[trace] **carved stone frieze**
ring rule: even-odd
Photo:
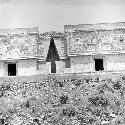
[[[85,52],[97,52],[102,51],[100,52],[105,51],[125,51],[125,29],[120,29],[122,30],[105,30],[101,31],[103,30],[97,31],[77,31],[69,32],[71,33],[66,32],[66,38],[68,54],[83,54],[83,56]]]
[[[29,29],[29,30],[27,29],[22,31],[26,31],[24,32],[26,33],[22,32],[21,33],[22,29],[15,29],[15,32],[13,29],[13,32],[9,35],[5,34],[8,32],[5,33],[4,33],[5,31],[3,30],[3,34],[0,37],[0,58],[18,58],[25,57],[23,58],[27,57],[25,58],[32,57],[36,57],[37,55],[37,47],[38,37],[38,33],[37,31],[32,29],[33,30]],[[2,31],[0,31],[1,33]]]

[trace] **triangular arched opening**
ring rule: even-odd
[[[47,62],[51,62],[51,73],[56,73],[56,65],[55,61],[60,61],[60,58],[57,50],[54,42],[53,38],[51,38],[50,43],[50,44],[47,56],[46,61]]]

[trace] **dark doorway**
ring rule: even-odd
[[[8,76],[16,76],[16,64],[8,64]]]
[[[56,64],[54,60],[52,63],[51,61],[51,73],[56,73]]]
[[[55,39],[51,38],[50,44],[47,56],[46,61],[47,62],[51,62],[51,73],[56,73],[56,65],[55,61],[60,61],[60,58],[57,50],[55,45],[54,40]]]
[[[95,61],[95,70],[98,71],[103,71],[104,70],[103,65],[103,59],[94,59]]]

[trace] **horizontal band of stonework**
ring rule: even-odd
[[[14,57],[8,58],[10,57],[4,58],[6,57],[0,58],[0,60],[4,60],[2,61],[6,60],[4,61],[9,60],[14,60],[27,59],[38,59],[38,57],[36,56],[29,56],[25,57]]]
[[[108,30],[121,29],[125,29],[125,22],[119,22],[115,23],[104,23],[90,24],[85,24],[71,25],[66,25],[64,26],[64,30],[65,32],[69,31],[70,32],[76,30]]]
[[[46,61],[46,57],[43,57],[39,56],[38,59],[38,61]],[[67,59],[67,58],[66,54],[65,56],[60,56],[60,59]]]
[[[26,34],[38,34],[39,33],[38,28],[39,27],[34,27],[32,28],[22,28],[8,29],[0,29],[0,36],[5,36],[3,35],[8,36],[10,36],[14,34],[23,34],[21,35]]]
[[[105,54],[103,55],[114,54],[125,54],[125,51],[104,51],[100,52],[102,51],[98,52],[94,52],[96,51],[91,52],[87,52],[87,51],[83,53],[73,53],[71,52],[66,55],[70,56],[74,56],[85,55],[102,55]]]

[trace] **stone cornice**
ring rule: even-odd
[[[63,38],[64,37],[64,33],[53,31],[49,32],[47,32],[40,34],[39,35],[40,38]]]
[[[20,35],[33,34],[39,34],[38,27],[34,27],[32,28],[23,28],[9,29],[0,29],[0,36],[11,36],[16,34]]]
[[[93,52],[88,51],[87,53],[87,51],[83,53],[71,53],[68,55],[69,57],[82,56],[90,56],[94,55],[92,56],[97,55],[114,55],[125,54],[125,51],[107,51],[97,52],[93,51]]]
[[[71,32],[77,30],[87,30],[91,31],[100,30],[114,30],[125,29],[125,22],[118,22],[116,23],[104,23],[90,24],[85,24],[71,25],[65,25],[64,27],[64,31],[67,32]]]

